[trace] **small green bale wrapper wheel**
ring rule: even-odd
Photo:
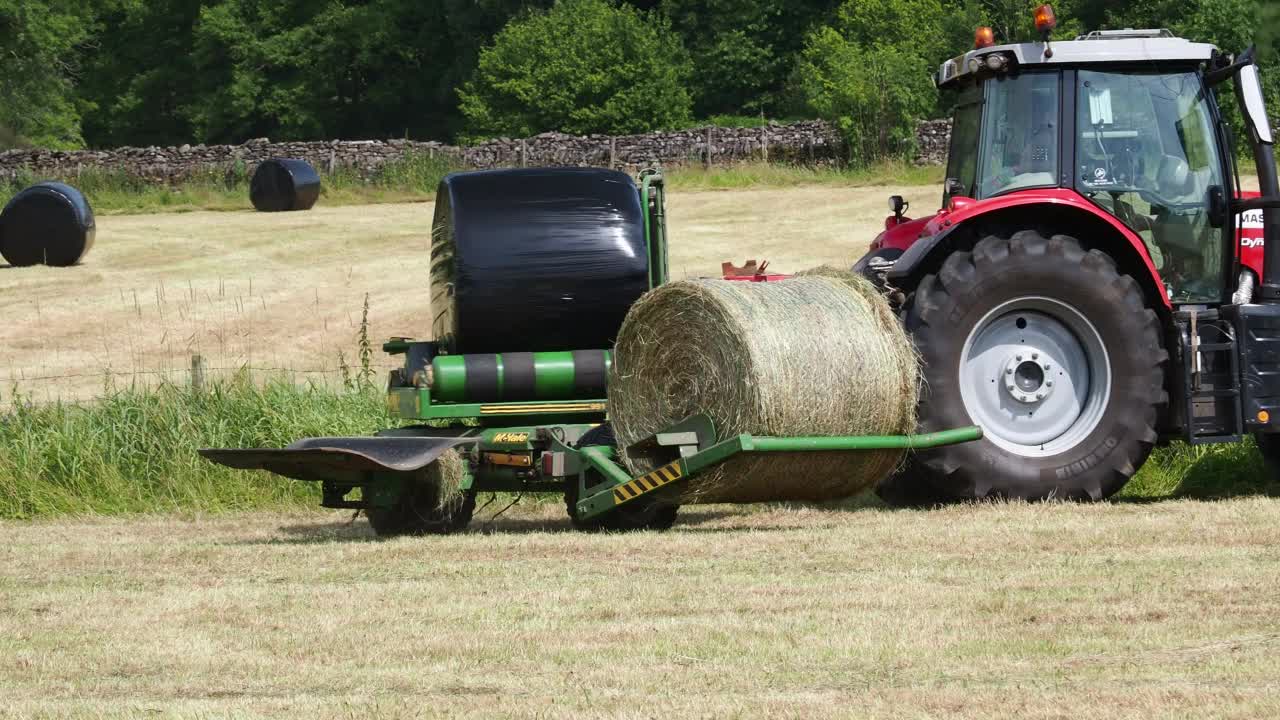
[[[598,487],[609,479],[593,468],[584,468],[582,480],[574,478],[566,481],[564,494],[567,512],[575,528],[584,531],[612,531],[667,530],[674,524],[679,506],[675,501],[659,501],[652,497],[643,498],[635,502],[622,505],[609,512],[592,518],[587,518],[578,506],[587,485]],[[590,448],[607,456],[611,453],[616,458],[617,443],[612,427],[608,424],[603,424],[585,433],[577,444],[580,451]]]
[[[405,535],[449,534],[465,529],[470,522],[476,506],[476,493],[473,489],[464,491],[457,489],[464,461],[453,451],[449,451],[399,485],[399,492],[384,492],[379,495],[376,487],[370,489],[372,497],[368,498],[364,512],[377,535],[385,537]]]

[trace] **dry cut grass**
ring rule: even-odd
[[[670,534],[574,535],[552,505],[511,514],[459,537],[374,541],[363,520],[348,525],[344,513],[0,523],[0,713],[20,717],[475,717],[1266,718],[1280,714],[1280,500],[1251,499],[1211,503],[1183,501],[1148,505],[985,505],[916,513],[872,509],[692,508]]]
[[[185,382],[193,353],[202,354],[209,368],[274,368],[292,371],[301,379],[335,380],[340,350],[350,358],[366,294],[370,302],[369,332],[375,343],[394,334],[429,338],[431,317],[427,289],[432,202],[340,207],[321,206],[307,213],[199,212],[185,214],[100,217],[96,244],[83,265],[73,268],[11,268],[0,264],[0,305],[6,312],[0,327],[0,408],[16,390],[33,400],[86,399],[101,393],[104,385],[167,379]],[[925,208],[940,196],[932,187],[862,188],[817,186],[803,188],[673,193],[670,203],[672,269],[676,277],[716,275],[725,260],[769,259],[779,271],[797,271],[823,264],[851,266],[883,226],[885,196],[902,192]],[[376,352],[380,370],[393,364]]]

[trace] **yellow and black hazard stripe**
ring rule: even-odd
[[[645,475],[635,479],[614,489],[614,497],[615,505],[621,504],[646,493],[654,491],[683,477],[683,472],[679,460]]]
[[[481,405],[480,410],[481,415],[520,415],[556,413],[587,413],[604,412],[607,407],[605,403],[579,402],[573,403],[514,404],[508,405]]]

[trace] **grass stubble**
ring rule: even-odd
[[[0,522],[0,711],[15,717],[778,717],[1261,718],[1280,712],[1280,598],[1280,502],[1252,497],[1224,502],[1180,501],[1091,505],[998,503],[927,511],[890,511],[867,507],[688,507],[673,532],[614,535],[573,534],[555,504],[519,508],[462,536],[377,541],[343,513],[288,512]]]

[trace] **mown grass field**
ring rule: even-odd
[[[492,506],[464,536],[378,541],[344,513],[261,513],[219,517],[183,516],[0,523],[0,712],[17,717],[648,718],[1268,718],[1280,713],[1280,501],[1240,498],[1229,502],[995,505],[935,510],[708,507],[690,510],[670,534],[582,535],[571,532],[556,506],[517,509],[491,522]]]

